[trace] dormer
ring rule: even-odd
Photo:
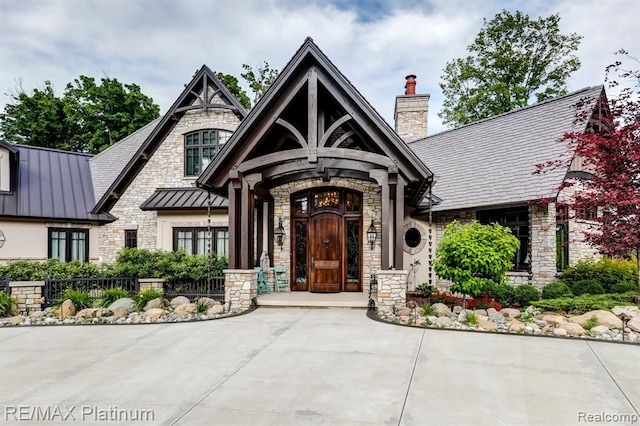
[[[16,185],[17,168],[18,164],[19,150],[12,144],[4,140],[0,140],[0,193],[12,193]]]

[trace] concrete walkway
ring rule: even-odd
[[[21,411],[44,415],[45,408],[68,415],[66,422],[55,416],[53,424],[281,425],[306,424],[339,425],[359,424],[420,425],[559,425],[586,424],[587,415],[637,415],[640,408],[640,347],[594,342],[403,328],[368,320],[364,310],[330,309],[260,309],[248,315],[210,322],[135,326],[97,326],[10,328],[0,329],[0,424],[50,424],[39,421],[16,421]],[[154,421],[124,420],[123,415],[149,415],[143,410],[152,410]],[[101,416],[111,416],[109,421],[95,421]]]

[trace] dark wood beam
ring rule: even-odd
[[[178,108],[175,111],[175,113],[178,113],[191,110],[204,109],[227,109],[233,111],[239,111],[235,106],[226,104],[222,104],[218,103],[214,104],[206,103],[207,104],[195,105],[191,105]]]
[[[261,258],[264,247],[264,211],[264,201],[260,200],[256,202],[257,221],[256,228],[256,255]]]
[[[253,229],[254,205],[253,192],[250,188],[250,186],[246,179],[242,180],[240,211],[240,264],[240,269],[253,269]]]
[[[318,157],[325,158],[334,158],[358,160],[369,163],[386,167],[391,171],[397,170],[397,164],[391,159],[379,154],[352,149],[342,148],[330,148],[324,147],[318,149]]]
[[[228,187],[228,218],[229,240],[229,248],[228,263],[230,269],[238,269],[238,241],[239,235],[237,227],[238,223],[238,212],[236,186],[234,181],[230,181]]]
[[[308,147],[307,143],[302,135],[297,128],[290,123],[285,120],[281,118],[278,118],[275,123],[280,125],[286,128],[295,138],[301,146],[301,148],[305,149],[309,148]]]
[[[381,204],[382,208],[381,217],[381,269],[385,270],[389,269],[389,253],[390,245],[388,240],[389,238],[390,202],[389,179],[389,173],[383,170],[371,170],[369,173],[370,177],[376,181],[381,188],[382,192],[381,197]]]
[[[271,195],[267,200],[267,248],[270,261],[273,267],[274,253],[274,234],[273,236],[274,228],[274,200]]]
[[[346,122],[352,118],[349,114],[346,114],[340,118],[333,123],[327,130],[323,135],[322,138],[319,143],[319,147],[324,147],[329,139],[330,137],[336,129]]]
[[[404,270],[403,263],[403,237],[404,208],[405,206],[404,193],[405,183],[402,177],[398,175],[396,185],[395,200],[394,227],[395,233],[394,244],[395,248],[394,253],[394,267],[399,270]]]
[[[245,173],[250,171],[293,160],[300,159],[306,159],[308,154],[307,149],[296,149],[294,150],[286,150],[264,155],[244,162],[239,165],[238,171]]]
[[[318,136],[318,97],[317,70],[313,66],[309,72],[308,87],[307,109],[308,127],[308,161],[314,164],[317,160]]]
[[[349,130],[339,137],[331,146],[333,148],[338,148],[342,142],[343,142],[347,139],[355,134],[355,131],[353,130]]]

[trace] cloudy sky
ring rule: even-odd
[[[605,66],[615,60],[613,53],[621,47],[640,56],[640,44],[637,0],[539,0],[504,1],[496,0],[330,0],[0,0],[0,110],[11,100],[9,95],[20,83],[26,91],[42,86],[44,80],[52,81],[58,94],[62,93],[66,84],[81,74],[99,78],[106,75],[125,83],[137,83],[165,112],[197,69],[204,63],[215,70],[240,76],[243,62],[254,66],[265,60],[280,70],[309,35],[388,122],[392,124],[394,97],[403,93],[404,76],[409,73],[418,74],[418,93],[431,93],[430,134],[444,129],[437,114],[441,107],[442,95],[438,84],[445,62],[466,55],[466,49],[480,29],[484,18],[490,19],[503,9],[523,11],[533,18],[560,13],[562,32],[576,32],[584,36],[578,53],[583,65],[571,78],[568,84],[570,90],[603,83]]]

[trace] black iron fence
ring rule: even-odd
[[[5,276],[0,278],[0,289],[4,290],[6,294],[11,294],[10,279],[10,277],[7,273]]]
[[[177,279],[165,280],[163,288],[166,299],[170,299],[177,296],[184,296],[193,301],[200,297],[208,297],[223,303],[225,302],[225,280],[223,275],[209,279],[205,278],[199,279]]]
[[[104,290],[112,288],[122,288],[128,292],[132,297],[140,291],[138,276],[133,277],[89,278],[79,278],[51,279],[45,276],[45,283],[43,291],[43,298],[44,300],[43,307],[48,307],[61,302],[64,300],[64,292],[69,289],[77,291],[88,292],[93,299],[100,298]]]

